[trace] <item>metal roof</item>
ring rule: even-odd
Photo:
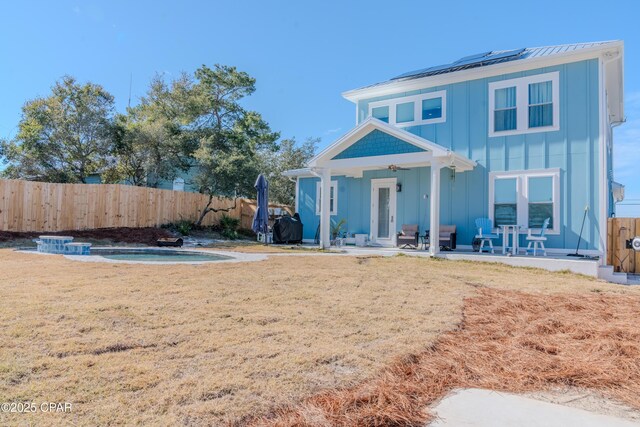
[[[599,42],[579,43],[518,49],[512,50],[490,51],[464,57],[451,63],[442,65],[425,68],[401,74],[385,82],[378,83],[366,87],[370,87],[397,81],[404,81],[424,77],[448,73],[491,65],[506,62],[534,58],[550,56],[583,49],[596,47],[611,43],[613,41],[603,41]]]

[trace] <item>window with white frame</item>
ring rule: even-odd
[[[173,180],[173,190],[176,191],[184,191],[185,186],[185,182],[183,178],[178,177]]]
[[[526,229],[540,229],[548,217],[550,221],[547,229],[551,234],[559,233],[560,193],[560,172],[558,168],[552,169],[506,172],[490,172],[489,203],[489,215],[496,227],[503,225],[520,225],[524,228],[522,232],[526,232]]]
[[[330,215],[337,215],[337,205],[338,185],[338,181],[331,181],[330,186],[330,198],[329,202],[330,210]],[[316,215],[321,215],[321,203],[322,199],[321,188],[321,182],[316,182]]]
[[[438,91],[411,96],[397,98],[381,101],[373,102],[369,104],[369,116],[400,127],[446,122],[446,91]]]
[[[548,73],[489,83],[489,137],[559,130],[559,72]]]

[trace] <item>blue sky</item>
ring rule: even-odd
[[[277,1],[56,1],[3,1],[0,17],[0,138],[14,136],[24,100],[47,94],[55,80],[66,74],[101,84],[116,97],[117,109],[123,112],[128,102],[130,79],[132,75],[132,105],[143,93],[156,71],[171,77],[205,64],[223,63],[236,66],[257,78],[257,93],[247,101],[247,106],[262,113],[269,123],[285,137],[320,137],[324,146],[354,125],[354,106],[339,95],[343,91],[387,79],[405,71],[448,62],[470,54],[485,51],[576,42],[621,39],[625,41],[625,97],[627,123],[615,129],[615,178],[626,185],[627,199],[638,199],[638,206],[619,206],[619,216],[640,215],[640,146],[640,33],[637,22],[640,11],[638,0],[605,2],[592,0],[519,2],[513,1]]]

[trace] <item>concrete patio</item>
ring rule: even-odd
[[[525,397],[513,394],[480,389],[468,389],[455,392],[441,400],[433,409],[438,418],[433,422],[428,427],[447,427],[451,426],[460,427],[464,426],[473,427],[596,427],[604,426],[615,427],[629,427],[639,425],[633,421],[613,416]]]

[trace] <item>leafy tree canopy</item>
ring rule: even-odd
[[[265,152],[260,156],[261,162],[261,166],[260,170],[266,173],[266,176],[269,181],[269,194],[270,200],[274,202],[293,206],[295,202],[295,183],[288,178],[282,175],[283,171],[289,170],[303,168],[314,155],[320,140],[319,138],[309,138],[301,144],[298,144],[294,138],[281,140],[278,150]]]
[[[10,141],[2,141],[1,148],[7,166],[3,173],[4,177],[54,182],[85,182],[88,176],[108,166],[111,160],[110,154],[113,146],[112,121],[114,110],[114,97],[100,86],[92,83],[80,84],[72,77],[66,75],[54,85],[49,96],[28,101],[22,108],[22,116],[16,137]]]

